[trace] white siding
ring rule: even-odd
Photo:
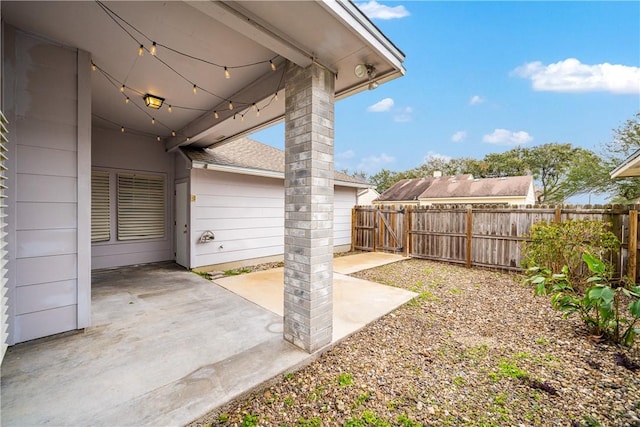
[[[110,173],[111,228],[110,241],[92,243],[92,269],[112,267],[170,260],[174,260],[173,239],[173,207],[175,156],[166,154],[162,143],[157,142],[155,138],[139,136],[110,129],[93,128],[92,135],[92,167],[96,170],[104,171]],[[164,237],[138,240],[118,240],[116,213],[117,193],[116,177],[118,173],[137,173],[145,175],[163,176],[165,185],[165,228]]]
[[[90,125],[89,112],[84,110],[90,95],[90,83],[85,74],[88,69],[88,57],[86,53],[58,46],[5,26],[5,52],[3,72],[7,118],[10,122],[11,143],[9,147],[10,167],[9,179],[11,190],[8,209],[9,275],[9,343],[15,343],[86,326],[90,320],[90,307],[86,304],[90,295],[88,265],[79,262],[81,252],[88,253],[89,247],[84,245],[88,229],[83,229],[86,219],[79,220],[78,216],[83,210],[78,203],[87,196],[78,184],[84,177],[79,171],[88,166],[89,139],[83,136]],[[88,165],[81,164],[85,157]]]
[[[198,267],[272,256],[281,256],[284,252],[284,180],[200,169],[191,169],[191,191],[196,200],[191,202],[191,267]],[[356,201],[356,188],[336,187],[334,199],[334,245],[349,245],[351,240],[351,210]],[[215,235],[215,239],[208,243],[199,243],[198,240],[203,232],[211,230]]]

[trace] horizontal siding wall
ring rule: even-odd
[[[5,92],[11,133],[9,176],[12,194],[9,199],[10,289],[10,343],[16,343],[78,328],[78,295],[82,293],[78,283],[78,77],[78,52],[51,44],[6,26],[5,31],[5,57],[3,77],[9,90]]]
[[[191,266],[198,267],[275,256],[281,256],[284,252],[284,180],[200,169],[191,169],[191,191],[196,200],[191,202]],[[350,244],[351,222],[351,209],[355,205],[356,195],[356,188],[335,187],[334,219],[334,245],[343,245]],[[215,235],[215,239],[208,243],[199,243],[198,240],[205,231],[212,231]]]
[[[93,242],[92,247],[92,269],[106,268],[170,260],[174,259],[173,240],[174,203],[175,155],[165,153],[164,146],[153,138],[123,133],[118,130],[93,127],[92,134],[92,169],[110,173],[110,223],[111,227],[110,240],[105,242]],[[119,241],[117,237],[116,190],[116,177],[118,173],[136,173],[164,177],[165,187],[165,232],[163,238]]]

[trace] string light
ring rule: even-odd
[[[224,75],[226,79],[230,79],[230,74],[228,69],[225,65],[224,70]]]
[[[272,70],[272,71],[276,71],[277,68],[275,64],[272,60],[269,60],[270,66]]]
[[[130,100],[131,99],[127,96],[125,99],[125,104],[129,104]]]
[[[193,89],[192,89],[194,96],[197,92],[197,87],[195,83],[193,86]]]
[[[91,63],[91,67],[92,71],[96,71],[97,70],[97,66],[92,62]]]
[[[241,116],[241,121],[244,122],[244,114],[239,115]]]
[[[168,112],[171,113],[172,111],[172,106],[170,105],[168,105]]]
[[[121,126],[121,132],[124,133],[125,131],[125,130],[124,126]]]
[[[232,102],[230,99],[228,106],[229,110],[233,110],[234,107]]]
[[[187,137],[186,140],[188,143],[190,141],[190,137]]]
[[[153,124],[155,124],[155,119],[156,118],[152,117],[151,122]]]
[[[171,134],[172,137],[175,137],[176,136],[176,132],[174,131],[172,131]]]
[[[141,43],[138,50],[138,55],[141,56],[145,55],[144,54],[144,47]]]
[[[219,119],[219,115],[217,111],[214,110],[214,117],[215,119]]]
[[[275,101],[278,101],[278,92],[276,92],[274,97]]]
[[[126,88],[124,84],[120,87],[120,92],[123,93],[124,93],[125,89]]]
[[[157,141],[160,142],[161,141],[161,137],[159,136],[157,136]]]
[[[254,112],[258,110],[257,109],[256,103],[253,103],[252,105],[252,109]]]
[[[150,54],[153,56],[157,55],[156,54],[156,48],[157,46],[155,41],[153,41],[152,44],[152,46],[150,50]]]
[[[256,112],[256,117],[260,117],[260,109],[257,109]]]

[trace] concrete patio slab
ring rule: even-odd
[[[393,254],[379,253],[365,253],[334,258],[333,295],[333,342],[338,341],[352,334],[371,322],[379,318],[413,298],[416,294],[403,289],[387,286],[337,273],[347,271],[354,272],[398,261],[406,258]],[[284,295],[284,268],[273,269],[216,279],[215,283],[276,314],[283,317]]]
[[[10,347],[2,363],[0,424],[5,427],[31,425],[104,426],[183,425],[220,406],[272,378],[310,363],[316,358],[282,340],[282,316],[272,309],[250,301],[171,263],[138,266],[94,272],[92,288],[93,326],[85,331],[38,340]],[[336,274],[334,289],[335,300],[334,337],[339,340],[413,297],[412,293]],[[283,293],[271,285],[252,289],[259,294]],[[265,282],[270,284],[281,271],[268,271]],[[235,277],[251,282],[254,273]]]

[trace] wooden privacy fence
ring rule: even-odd
[[[422,206],[356,206],[352,213],[352,249],[401,253],[405,256],[464,264],[468,266],[478,266],[509,270],[521,271],[522,243],[526,241],[531,226],[538,221],[558,222],[574,219],[587,219],[611,222],[611,230],[622,243],[620,252],[611,259],[619,274],[638,278],[637,252],[638,230],[637,206],[529,206],[525,207],[486,205],[436,205],[423,207]]]

